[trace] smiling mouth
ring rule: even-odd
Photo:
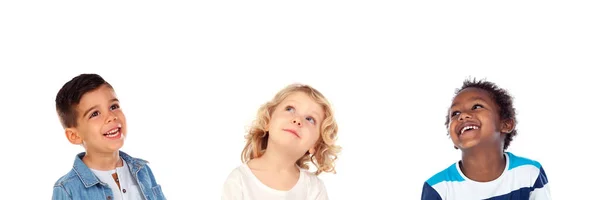
[[[477,126],[467,126],[463,127],[460,131],[460,135],[461,135],[465,132],[473,130],[477,130],[480,128]]]
[[[117,138],[121,138],[119,137],[123,134],[121,134],[121,128],[119,127],[112,129],[102,135],[108,138],[112,138],[110,139]]]

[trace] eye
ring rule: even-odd
[[[110,110],[115,110],[120,108],[121,107],[117,104],[113,104],[112,106],[111,104]]]
[[[312,124],[316,124],[316,120],[312,117],[309,116],[309,117],[304,118]]]
[[[289,112],[295,112],[295,108],[291,106],[287,106],[286,108],[285,106],[285,110]]]
[[[453,117],[460,114],[460,112],[458,111],[454,111],[452,112],[450,117]]]
[[[95,111],[91,113],[89,119],[90,117],[90,119],[99,115],[99,112],[97,111]]]
[[[472,110],[479,109],[479,108],[483,108],[483,106],[479,104],[475,104],[472,108]]]

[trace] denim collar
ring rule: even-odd
[[[82,160],[82,159],[86,152],[82,152],[77,154],[74,162],[73,169],[76,174],[83,184],[87,188],[91,187],[97,184],[103,184],[90,169]],[[129,169],[133,176],[137,179],[137,174],[148,162],[142,159],[134,158],[123,152],[119,151],[120,157],[129,165]]]

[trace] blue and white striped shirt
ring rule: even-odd
[[[422,191],[421,200],[480,200],[484,199],[489,200],[551,200],[548,184],[548,180],[543,168],[539,162],[527,158],[516,156],[510,152],[506,152],[507,161],[505,170],[499,178],[489,182],[479,182],[468,179],[461,171],[457,162],[449,167],[433,176],[425,182]]]

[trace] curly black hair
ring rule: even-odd
[[[514,126],[516,127],[517,122],[515,109],[513,105],[513,98],[508,91],[499,87],[494,83],[484,80],[486,79],[480,80],[473,79],[473,80],[468,79],[463,82],[462,88],[456,90],[455,96],[465,89],[470,88],[476,88],[484,90],[488,92],[499,108],[499,115],[501,120],[505,120],[510,119],[514,121]],[[504,143],[504,151],[508,148],[510,144],[513,139],[513,137],[517,135],[517,130],[514,128],[511,132],[507,133]],[[445,124],[447,128],[449,124],[449,117],[447,113]]]

